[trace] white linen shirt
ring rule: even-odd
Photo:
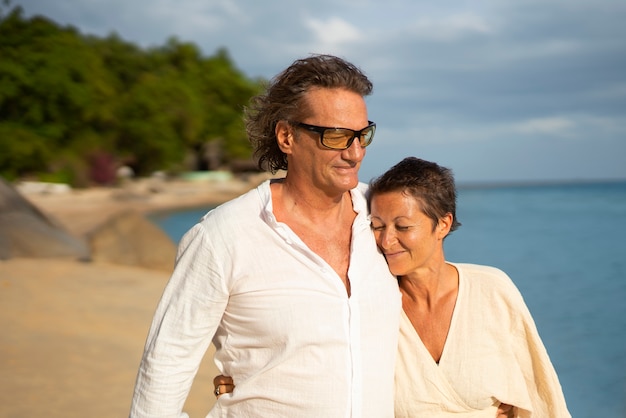
[[[287,225],[277,222],[273,214],[269,179],[255,189],[211,211],[181,239],[175,269],[155,313],[140,366],[131,408],[130,417],[181,417],[183,406],[202,358],[211,340],[216,347],[215,362],[221,373],[233,377],[236,387],[233,393],[221,396],[206,417],[342,417],[393,418],[393,377],[397,346],[401,301],[396,279],[389,272],[385,260],[377,249],[371,229],[363,192],[366,186],[362,184],[351,192],[356,218],[353,224],[349,272],[351,294],[349,298],[340,278],[324,260],[309,249]]]

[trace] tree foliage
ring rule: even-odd
[[[226,50],[220,48],[214,56],[204,57],[196,45],[171,38],[161,47],[143,49],[112,34],[105,38],[84,35],[71,26],[63,27],[40,15],[27,19],[19,6],[5,13],[0,8],[0,175],[12,179],[27,176],[39,178],[57,178],[80,186],[102,178],[91,173],[94,160],[128,165],[139,175],[146,175],[156,170],[195,169],[184,165],[191,155],[198,162],[208,143],[218,142],[223,165],[234,159],[249,158],[251,152],[245,133],[242,118],[243,105],[261,88],[261,81],[248,79],[235,67]]]

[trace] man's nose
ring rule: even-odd
[[[361,146],[359,137],[354,137],[352,142],[349,147],[344,150],[344,151],[350,160],[360,162],[364,157],[366,153],[366,149]]]

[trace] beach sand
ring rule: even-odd
[[[123,417],[128,415],[136,374],[153,313],[169,276],[167,272],[136,267],[58,259],[11,259],[0,262],[0,411],[0,417],[12,418],[51,417]],[[218,204],[235,196],[255,185],[247,182],[232,182],[228,184],[184,183],[160,184],[161,190],[142,193],[116,189],[83,190],[61,195],[35,195],[27,197],[45,213],[63,224],[74,233],[84,232],[113,213],[132,207],[143,212]],[[212,362],[212,348],[207,354],[196,378],[185,407],[191,417],[204,417],[215,401],[212,380],[218,373]]]

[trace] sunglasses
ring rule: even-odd
[[[321,143],[326,148],[338,150],[343,150],[349,148],[352,144],[355,138],[358,138],[361,147],[366,147],[372,142],[376,128],[376,124],[372,121],[368,121],[368,126],[358,131],[345,128],[335,128],[312,125],[299,122],[289,122],[291,124],[309,131],[314,132],[319,134]]]

